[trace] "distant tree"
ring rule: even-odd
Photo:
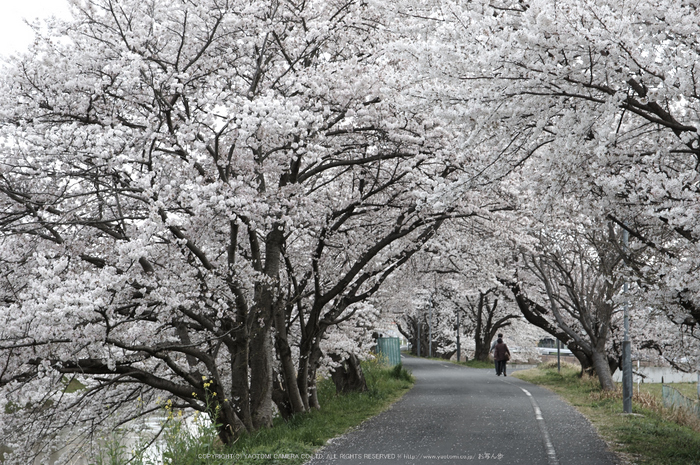
[[[478,290],[478,295],[472,296],[465,296],[466,305],[465,312],[466,316],[471,323],[470,325],[473,329],[473,335],[475,348],[474,359],[482,361],[487,361],[489,357],[491,344],[499,332],[513,323],[511,321],[522,317],[517,313],[504,313],[499,306],[498,292],[496,288],[492,288],[485,291]]]
[[[603,389],[610,390],[614,389],[612,374],[619,364],[619,355],[612,351],[614,319],[620,320],[620,300],[616,297],[621,293],[624,280],[618,270],[622,266],[624,257],[620,245],[619,231],[609,224],[607,228],[573,228],[565,231],[547,228],[536,234],[536,243],[528,250],[522,250],[518,274],[519,282],[511,284],[512,290],[523,313],[529,322],[547,331],[568,346],[580,361],[583,368],[596,372]],[[527,291],[531,284],[534,291]]]

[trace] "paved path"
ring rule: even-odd
[[[588,421],[574,409],[550,391],[511,377],[497,377],[494,370],[466,368],[445,362],[403,357],[403,363],[416,377],[416,386],[390,409],[364,423],[358,429],[329,442],[308,465],[363,465],[433,464],[438,465],[464,464],[583,465],[612,465],[617,463]]]

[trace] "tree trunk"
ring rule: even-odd
[[[274,301],[278,285],[282,245],[284,240],[283,225],[279,224],[274,224],[265,241],[265,258],[264,275],[269,279],[258,283],[255,290],[256,302],[253,323],[254,329],[251,330],[250,362],[251,374],[250,380],[251,392],[251,409],[253,428],[272,427],[273,410],[272,406],[273,376],[272,364],[273,358],[271,329],[274,315]]]
[[[336,393],[361,392],[367,391],[367,386],[363,372],[359,360],[354,354],[350,354],[347,359],[340,364],[331,375],[336,388]]]
[[[300,349],[299,360],[299,368],[297,372],[297,384],[301,399],[304,406],[307,411],[310,409],[309,398],[310,400],[309,387],[309,383],[311,368],[310,368],[312,345],[307,336],[303,335],[299,345]]]
[[[429,357],[429,332],[428,325],[421,322],[416,323],[421,325],[420,330],[420,354],[415,353],[422,357]],[[415,340],[417,341],[418,339],[416,336]],[[417,346],[416,349],[417,352]]]
[[[217,415],[214,420],[214,424],[218,425],[218,435],[221,441],[225,445],[233,445],[237,439],[246,429],[246,427],[236,414],[232,406],[232,403],[227,401],[217,404]]]
[[[293,409],[289,401],[289,396],[288,398],[287,393],[283,387],[283,382],[279,378],[279,376],[275,375],[273,383],[273,387],[272,398],[277,408],[281,417],[285,420],[289,419],[294,413]]]
[[[241,342],[235,346],[237,350],[232,356],[231,364],[232,376],[231,401],[237,410],[237,413],[248,432],[253,430],[253,425],[250,407],[250,387],[248,383],[249,377],[249,345],[247,332],[243,330],[236,332],[245,333],[245,337],[235,339]]]
[[[603,384],[603,382],[609,379],[609,386],[614,386],[614,382],[612,380],[612,376],[618,368],[620,363],[617,357],[608,354],[604,350],[600,355],[600,361],[597,363],[602,363],[601,368],[604,364],[608,369],[603,368],[602,377],[597,367],[594,354],[589,354],[577,345],[577,344],[573,343],[567,346],[579,362],[581,366],[581,376],[585,373],[591,376],[597,376],[601,383],[601,387],[604,389],[608,389]]]
[[[252,422],[254,430],[272,426],[273,413],[272,402],[273,376],[271,360],[272,358],[272,345],[269,325],[265,327],[259,328],[255,332],[251,342],[250,373],[250,387],[251,409]]]
[[[616,389],[615,387],[609,367],[607,355],[604,350],[597,350],[592,353],[592,358],[593,366],[598,377],[602,389],[607,391]]]
[[[282,384],[278,387],[282,388],[282,392],[286,398],[292,413],[300,413],[308,410],[302,399],[297,382],[297,371],[292,358],[292,352],[288,342],[284,308],[283,306],[279,306],[275,313],[276,339],[276,345],[277,353],[281,366]]]
[[[320,410],[321,406],[319,401],[318,396],[317,384],[315,379],[316,375],[316,369],[313,370],[314,375],[314,379],[311,383],[310,388],[309,405],[310,409]]]
[[[612,355],[608,354],[608,363],[611,375],[611,376],[614,375],[617,370],[617,369],[621,367],[621,361],[616,355]]]
[[[586,351],[582,350],[578,344],[574,340],[565,346],[572,352],[572,353],[576,358],[581,366],[581,370],[580,377],[585,373],[589,375],[593,375],[595,371],[593,364],[592,359]]]
[[[309,393],[309,408],[314,409],[320,409],[320,404],[318,398],[316,378],[317,369],[323,354],[320,348],[320,335],[315,341],[309,360],[309,375],[308,379]]]
[[[474,356],[475,360],[482,361],[488,361],[490,352],[490,345],[486,343],[479,343],[476,347]]]
[[[272,362],[273,357],[271,328],[272,312],[272,295],[268,283],[257,285],[256,295],[258,295],[256,309],[253,315],[253,327],[251,331],[250,350],[248,363],[250,367],[250,400],[253,430],[272,426],[273,411],[272,404],[273,377]]]

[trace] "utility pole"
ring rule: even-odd
[[[421,358],[421,349],[420,345],[421,337],[420,331],[421,325],[420,316],[418,316],[416,320],[417,322],[416,327],[417,325],[417,356]]]
[[[627,293],[628,293],[628,283],[626,280],[623,286],[624,300],[624,311],[623,315],[624,327],[624,337],[622,349],[623,363],[623,413],[632,413],[633,377],[632,371],[631,348],[631,343],[629,337],[629,305]],[[623,249],[625,254],[627,254],[628,248],[628,231],[623,228]]]
[[[460,311],[458,308],[457,313],[457,332],[456,336],[457,352],[457,362],[461,361],[460,340]]]
[[[432,357],[432,319],[433,301],[433,297],[432,295],[430,299],[429,316],[429,339],[428,344],[429,342],[428,358]]]

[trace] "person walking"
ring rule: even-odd
[[[499,333],[497,337],[492,343],[490,349],[489,353],[490,352],[494,358],[495,369],[498,376],[499,373],[498,364],[496,360],[494,350],[496,345],[498,341],[503,339],[503,334]]]
[[[496,367],[497,375],[500,376],[502,372],[503,376],[507,376],[506,371],[506,364],[509,359],[510,361],[510,353],[508,348],[506,344],[504,343],[502,338],[498,338],[494,350],[494,358],[496,363]]]

